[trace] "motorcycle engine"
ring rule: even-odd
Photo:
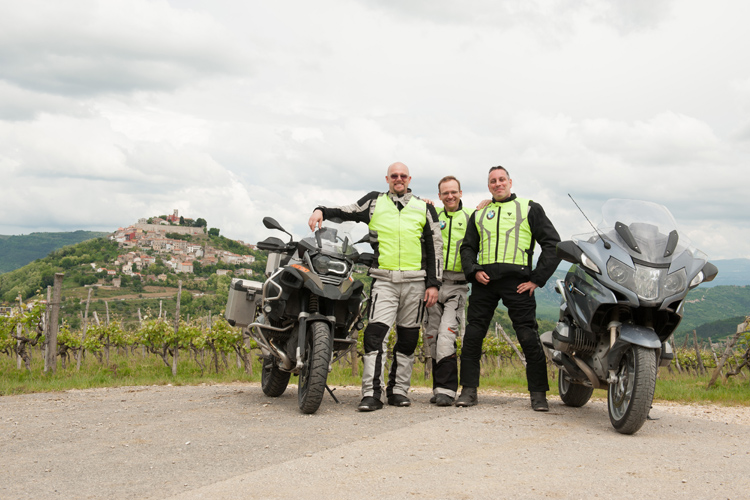
[[[564,321],[560,321],[552,333],[553,341],[553,345],[556,350],[567,353],[575,353],[581,355],[585,355],[594,354],[596,347],[596,343],[590,341],[583,330],[575,324],[571,325]]]

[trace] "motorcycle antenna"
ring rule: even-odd
[[[568,192],[568,195],[587,221],[591,226],[602,241],[605,249],[610,249],[611,245],[610,244],[593,224],[586,215],[574,199]]]

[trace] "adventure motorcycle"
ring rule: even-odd
[[[265,227],[282,231],[290,236],[288,244],[273,236],[257,243],[258,249],[269,251],[265,283],[235,278],[231,284],[225,316],[230,324],[245,327],[245,331],[255,339],[261,349],[263,357],[261,384],[263,392],[272,398],[284,394],[292,374],[299,375],[298,403],[301,412],[311,414],[318,410],[326,389],[337,400],[327,385],[327,377],[333,363],[356,345],[358,333],[363,327],[362,317],[366,309],[367,299],[362,281],[351,279],[355,262],[369,265],[372,261],[372,253],[358,253],[344,225],[326,221],[326,225],[298,242],[271,217],[262,219]]]
[[[557,280],[556,291],[562,295],[559,320],[554,331],[543,333],[541,339],[547,357],[559,370],[558,385],[561,399],[568,406],[581,407],[590,399],[594,388],[608,388],[608,410],[611,423],[619,433],[633,434],[641,428],[648,416],[655,390],[657,366],[667,366],[674,356],[668,339],[681,321],[686,294],[701,283],[713,280],[719,270],[707,260],[706,255],[692,246],[684,233],[679,232],[671,213],[663,206],[649,202],[615,199],[606,202],[602,207],[603,222],[594,234],[557,244],[557,256],[572,264],[564,280]]]

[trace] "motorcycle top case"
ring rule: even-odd
[[[234,278],[230,285],[225,316],[230,325],[237,326],[247,326],[253,322],[256,306],[261,301],[262,290],[263,284],[257,281]]]

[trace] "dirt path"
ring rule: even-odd
[[[390,408],[367,414],[355,412],[360,392],[355,388],[338,388],[335,393],[342,403],[337,406],[327,395],[317,415],[299,414],[294,386],[278,400],[264,397],[258,385],[132,387],[1,397],[0,402],[0,453],[4,468],[0,481],[0,498],[349,498],[593,498],[746,498],[750,487],[750,408],[654,404],[651,420],[634,436],[621,436],[610,427],[605,402],[596,400],[579,409],[568,408],[553,398],[549,414],[530,412],[526,396],[480,391],[480,405],[473,408],[438,408],[428,403],[429,392],[414,392],[410,408]]]

